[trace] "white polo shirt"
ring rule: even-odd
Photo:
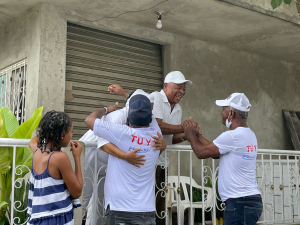
[[[254,133],[250,128],[243,127],[239,127],[234,130],[225,131],[212,142],[219,148],[220,156],[219,168],[218,183],[218,188],[220,196],[223,202],[230,198],[236,198],[254,195],[261,194],[257,189],[256,174],[256,167],[257,145],[257,141],[256,137]]]
[[[142,149],[136,154],[145,155],[146,163],[139,168],[109,154],[107,170],[107,174],[105,182],[105,209],[109,203],[111,210],[133,212],[150,212],[155,211],[155,196],[154,189],[156,164],[160,151],[153,151],[154,147],[152,147],[153,141],[152,136],[157,136],[157,132],[162,133],[155,119],[153,117],[152,126],[144,128],[131,128],[125,125],[109,123],[101,119],[96,119],[93,130],[94,134],[102,137],[114,144],[120,149],[125,152],[129,152],[139,147]]]
[[[151,98],[155,99],[154,100],[154,104],[153,108],[152,113],[155,118],[161,119],[166,123],[173,125],[180,125],[181,123],[182,113],[182,109],[180,105],[179,104],[175,104],[175,105],[172,112],[171,111],[171,106],[165,93],[163,89],[159,92],[154,92],[150,94]],[[172,144],[173,136],[174,135],[163,135],[163,137],[167,144],[170,145]],[[164,162],[165,156],[165,152],[163,152],[160,156],[158,160],[158,164],[162,164]]]

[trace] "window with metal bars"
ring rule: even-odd
[[[19,124],[23,123],[25,119],[25,109],[26,87],[27,63],[26,59],[0,70],[0,107],[6,107],[10,109],[15,115],[17,119]]]

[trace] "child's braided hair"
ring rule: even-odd
[[[40,152],[45,152],[45,150],[48,154],[54,150],[56,150],[60,151],[61,147],[62,138],[67,134],[71,127],[72,122],[69,116],[65,113],[52,110],[46,113],[41,120],[38,127],[38,138],[37,147],[42,151]],[[51,142],[51,145],[49,149],[51,151],[46,151],[46,147],[49,142]]]

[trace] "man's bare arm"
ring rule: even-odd
[[[145,155],[139,155],[135,154],[141,149],[139,148],[138,148],[127,153],[126,153],[118,148],[118,147],[111,143],[107,143],[101,147],[102,150],[109,154],[126,161],[131,164],[135,166],[139,167],[142,165],[144,165],[144,163],[146,160],[145,158],[144,160]]]
[[[114,84],[112,86],[111,84],[108,88],[108,91],[113,94],[118,94],[116,95],[123,96],[125,98],[127,98],[129,96],[128,92],[123,89],[120,85]]]
[[[215,158],[219,158],[220,154],[218,147],[212,142],[210,142],[204,138],[198,136],[202,136],[197,129],[193,124],[193,121],[185,121],[183,124],[184,132],[185,130],[186,137],[189,141],[194,152],[199,159],[205,159],[210,157]]]
[[[198,137],[199,142],[203,145],[207,146],[213,142],[211,142],[209,141],[202,136],[202,134],[199,134]],[[218,155],[216,156],[212,157],[214,156],[210,156],[215,159],[219,159],[220,155]]]
[[[160,119],[156,118],[156,119],[161,130],[163,135],[177,134],[181,133],[179,134],[183,133],[183,129],[181,124],[179,125],[173,125],[163,122],[162,119]]]
[[[173,135],[172,144],[177,144],[182,142],[186,140],[185,134],[183,133],[177,133],[179,134],[175,134]],[[182,140],[183,139],[185,140]]]
[[[105,109],[103,108],[101,108],[91,113],[85,120],[86,125],[89,129],[93,130],[95,121],[97,118],[101,119],[103,115],[105,115]],[[106,113],[109,113],[116,110],[118,105],[118,102],[116,102],[115,105],[111,106],[109,106],[107,107],[107,111]]]
[[[190,141],[191,146],[197,157],[197,158],[201,159],[205,159],[211,157],[215,159],[217,159],[220,157],[220,153],[218,147],[212,142],[206,145],[202,145],[200,141],[199,141],[197,137],[191,137],[189,141]]]

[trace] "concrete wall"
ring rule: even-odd
[[[26,58],[28,62],[27,71],[27,80],[26,87],[27,85],[26,97],[26,118],[30,118],[29,117],[37,106],[38,93],[37,93],[39,78],[40,54],[40,42],[41,28],[39,7],[38,6],[29,10],[14,20],[4,28],[0,34],[0,70],[8,66]]]
[[[183,99],[181,104],[184,110],[183,115],[183,119],[188,119],[190,115],[202,125],[202,129],[205,136],[211,140],[217,137],[221,132],[226,130],[227,128],[221,124],[220,108],[215,105],[215,99],[224,99],[234,92],[244,92],[250,100],[252,107],[249,115],[248,124],[256,134],[258,139],[259,148],[282,149],[293,149],[290,139],[285,133],[285,126],[282,114],[282,109],[296,110],[300,110],[300,91],[299,89],[300,81],[299,77],[300,67],[292,63],[279,60],[272,60],[253,54],[231,50],[225,47],[213,45],[199,40],[190,39],[185,37],[177,37],[172,45],[170,50],[172,55],[171,69],[182,71],[188,78],[194,82],[193,86],[187,88],[187,94]]]
[[[82,24],[88,26],[141,39],[155,42],[164,45],[163,52],[164,70],[165,74],[171,70],[180,70],[195,83],[192,87],[188,87],[186,97],[184,97],[181,104],[184,108],[183,119],[188,119],[189,114],[202,125],[205,136],[212,139],[225,129],[220,123],[220,109],[214,105],[215,99],[224,98],[233,92],[244,92],[249,98],[253,106],[249,118],[249,124],[257,134],[260,148],[287,149],[292,149],[291,142],[284,124],[281,109],[299,110],[299,81],[297,77],[300,69],[295,64],[278,60],[269,59],[253,54],[229,49],[223,46],[217,46],[202,41],[155,30],[141,28],[136,26],[132,27],[113,21],[103,21],[97,24],[86,22]],[[52,109],[64,110],[65,75],[66,55],[66,32],[67,28],[66,21],[79,21],[80,17],[69,12],[64,12],[49,4],[42,4],[28,11],[19,17],[5,28],[1,38],[0,69],[27,57],[28,61],[28,76],[27,89],[28,105],[27,116],[37,107],[44,104],[45,112]]]
[[[298,2],[298,8],[296,1],[292,1],[290,5],[286,4],[282,1],[281,5],[275,9],[272,8],[271,1],[269,0],[257,0],[255,1],[251,0],[219,0],[225,2],[258,12],[278,18],[284,20],[292,22],[298,24],[300,24],[300,17],[299,19],[300,7]]]
[[[21,60],[27,58],[28,62],[27,72],[26,112],[26,119],[28,119],[37,107],[44,106],[44,114],[50,110],[55,110],[64,111],[65,77],[66,53],[66,21],[58,9],[53,6],[45,4],[41,4],[34,7],[15,19],[4,28],[4,32],[0,33],[0,69],[4,68]]]
[[[300,66],[293,63],[280,60],[273,60],[250,53],[232,50],[222,46],[217,46],[198,40],[176,36],[174,42],[165,51],[172,55],[171,60],[171,66],[172,70],[179,70],[183,72],[187,78],[193,81],[194,85],[187,87],[186,95],[182,100],[181,105],[183,109],[183,120],[188,119],[190,116],[200,124],[204,136],[209,140],[214,140],[218,135],[227,130],[225,126],[221,124],[221,107],[215,106],[215,100],[220,99],[224,99],[234,92],[244,92],[251,102],[252,107],[249,113],[248,126],[256,133],[259,148],[266,149],[294,149],[282,114],[282,109],[295,110],[300,110],[300,81],[299,77],[300,71]],[[181,166],[182,174],[188,175],[189,169],[189,156],[182,153]],[[198,181],[199,179],[200,160],[194,159],[193,173]],[[177,167],[174,167],[170,173],[177,174]],[[172,155],[172,160],[177,160],[177,155]]]
[[[42,4],[40,6],[41,16],[42,14],[40,24],[41,22],[40,53],[40,69],[38,93],[38,106],[44,105],[44,113],[50,110],[64,111],[65,87],[66,54],[66,39],[67,25],[66,21],[63,17],[62,12],[57,8],[51,5],[47,4]]]
[[[198,40],[172,34],[161,31],[144,28],[110,20],[105,20],[94,23],[85,21],[79,24],[165,45],[163,50],[164,74],[172,70],[181,70],[187,78],[193,81],[194,85],[187,88],[187,92],[181,103],[183,110],[183,121],[191,116],[200,124],[205,137],[212,140],[227,129],[221,124],[220,108],[215,105],[215,100],[227,98],[232,92],[243,92],[249,97],[252,107],[249,115],[248,124],[257,135],[259,148],[284,149],[293,149],[282,115],[282,109],[300,110],[300,99],[299,80],[300,67],[293,63],[279,60],[270,59],[250,53],[232,50],[223,46],[214,45]],[[66,39],[66,21],[77,22],[83,19],[74,12],[64,12],[51,5],[43,4],[28,11],[9,24],[0,35],[0,69],[27,57],[28,61],[27,103],[27,117],[38,106],[44,105],[44,112],[53,109],[64,110]],[[181,174],[188,175],[189,161],[189,155],[182,155]],[[200,161],[194,157],[193,162],[193,175],[199,183]],[[174,174],[178,171],[174,166],[169,174]],[[175,155],[172,159],[177,160]]]

